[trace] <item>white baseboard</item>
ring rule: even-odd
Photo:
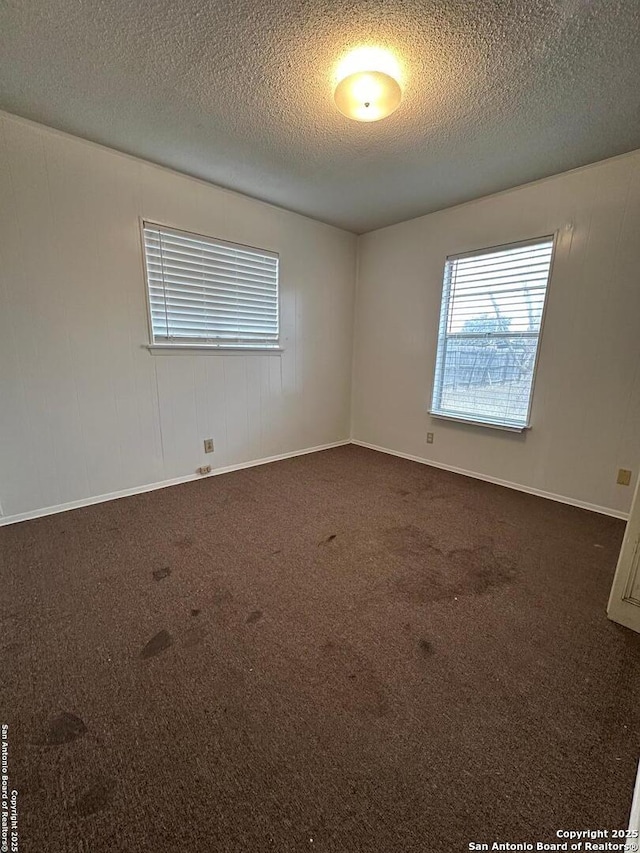
[[[440,469],[448,471],[509,488],[515,490],[606,515],[626,520],[628,519],[628,513],[578,500],[568,497],[529,487],[483,474],[441,463],[358,440],[352,438],[351,443],[360,446]]]
[[[335,442],[236,464],[215,469],[208,475],[190,474],[185,476],[139,486],[17,514],[0,517],[0,527],[3,526],[104,502],[206,478],[243,469],[350,444],[356,445],[405,459],[534,495],[621,519],[627,520],[629,514],[620,511],[529,487],[475,472],[437,462],[354,439],[347,439]]]
[[[130,488],[86,498],[40,509],[3,517],[0,517],[0,526],[3,526],[71,510],[168,487],[252,467],[350,444],[350,439],[339,441],[294,451],[214,469],[211,473],[206,475],[194,474]]]

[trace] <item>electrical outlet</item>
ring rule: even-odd
[[[204,475],[211,473],[212,467],[211,469],[211,465],[206,465],[198,468],[197,470],[199,474]]]
[[[427,444],[433,444],[434,442],[434,434],[433,432],[429,432],[428,431],[426,440]]]
[[[204,440],[204,449],[205,453],[210,453],[214,452],[214,444],[213,439],[209,438]]]
[[[617,484],[625,486],[630,486],[632,472],[627,469],[619,469],[617,477]]]

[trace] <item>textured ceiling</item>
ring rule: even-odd
[[[358,232],[392,223],[640,147],[640,0],[265,0],[152,0],[0,0],[0,108]],[[363,125],[341,116],[332,102],[332,80],[338,62],[350,48],[371,43],[391,49],[403,65],[404,100],[397,112],[379,123]]]

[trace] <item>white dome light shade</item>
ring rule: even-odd
[[[341,113],[350,118],[363,122],[372,122],[385,118],[397,109],[402,99],[402,93],[399,83],[392,77],[384,72],[364,70],[351,74],[340,81],[335,90],[334,96],[336,104]]]

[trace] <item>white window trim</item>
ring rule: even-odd
[[[252,346],[240,347],[236,346],[199,344],[147,344],[142,347],[154,355],[180,354],[191,355],[195,354],[206,355],[282,355],[285,350],[281,347]]]
[[[473,426],[517,433],[523,433],[531,429],[531,416],[545,321],[558,240],[557,228],[554,232],[534,238],[486,247],[471,250],[446,256],[443,271],[440,301],[440,311],[436,333],[436,340],[432,387],[428,412],[432,418]],[[442,306],[446,287],[444,271],[449,261],[494,252],[501,249],[515,249],[529,245],[533,245],[546,240],[552,240],[552,247],[547,281],[539,331],[537,336],[538,342],[532,375],[532,379],[526,421],[524,425],[512,425],[496,423],[473,417],[467,418],[463,416],[449,415],[433,409],[433,403],[436,385],[436,366],[440,335],[440,325]]]
[[[224,244],[241,246],[259,252],[263,251],[279,257],[277,250],[251,246],[205,235],[195,231],[189,231],[174,225],[140,216],[138,221],[147,314],[148,343],[141,345],[152,355],[190,355],[280,355],[286,351],[281,345],[280,262],[278,266],[278,343],[272,346],[263,344],[255,345],[220,344],[183,341],[175,343],[154,341],[154,337],[144,234],[145,223],[149,225],[176,231]]]
[[[512,426],[480,420],[472,418],[458,417],[451,415],[446,415],[429,409],[429,415],[433,418],[468,425],[496,429],[496,430],[517,433],[522,433],[531,429],[531,425],[527,424],[522,426]]]

